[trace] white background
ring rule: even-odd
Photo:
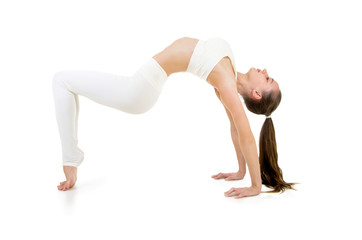
[[[10,0],[0,2],[0,107],[1,114],[0,135],[0,184],[0,239],[140,239],[313,239],[334,237],[348,239],[361,239],[361,196],[361,97],[361,8],[356,1],[197,1],[193,0],[173,1],[117,1],[41,0],[25,1]],[[79,142],[85,154],[85,160],[79,168],[78,181],[74,190],[60,193],[55,186],[64,179],[61,164],[60,141],[55,119],[51,82],[54,72],[67,69],[96,70],[130,76],[144,62],[178,38],[185,36],[199,38],[221,37],[227,40],[234,51],[237,70],[244,73],[251,67],[267,68],[270,75],[279,82],[283,95],[281,105],[273,115],[279,152],[279,163],[286,181],[299,182],[298,191],[288,191],[282,194],[266,194],[238,200],[224,197],[223,193],[233,187],[241,187],[250,185],[249,175],[242,181],[215,181],[210,176],[221,171],[228,172],[237,170],[237,162],[229,132],[228,119],[211,86],[189,73],[180,73],[171,75],[156,106],[144,115],[131,115],[98,104],[80,96]],[[264,117],[247,113],[257,142]]]

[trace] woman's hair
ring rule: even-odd
[[[262,182],[266,186],[274,190],[268,192],[283,192],[287,189],[295,189],[291,186],[296,183],[288,183],[283,180],[283,176],[282,171],[278,165],[278,158],[277,147],[273,122],[271,118],[266,118],[263,125],[260,133],[259,142],[259,158]],[[260,100],[255,100],[248,96],[243,96],[246,106],[248,110],[256,114],[262,114],[266,116],[270,116],[273,111],[277,108],[280,103],[282,96],[280,91],[274,98],[272,93],[268,93],[264,94]]]

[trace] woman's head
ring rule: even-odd
[[[270,78],[266,70],[252,68],[245,74],[241,74],[238,76],[239,88],[239,93],[243,96],[247,109],[256,114],[261,114],[269,117],[276,109],[280,103],[282,96],[278,83],[272,78]],[[271,118],[266,118],[261,130],[259,140],[259,160],[261,172],[262,183],[268,187],[272,188],[274,192],[284,191],[286,189],[293,189],[294,183],[288,183],[284,181],[282,171],[278,165],[278,157],[274,126]]]
[[[238,80],[241,82],[242,88],[240,92],[243,98],[244,98],[245,104],[248,110],[256,114],[262,114],[268,116],[277,108],[281,100],[282,95],[278,84],[273,78],[269,77],[266,69],[263,70],[252,68]]]

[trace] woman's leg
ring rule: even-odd
[[[63,162],[63,166],[69,166],[78,167],[84,159],[84,153],[78,146],[77,129],[79,109],[78,95],[84,96],[100,104],[133,114],[143,113],[150,109],[156,102],[167,78],[166,74],[156,60],[150,58],[132,77],[126,77],[108,73],[89,71],[63,71],[56,74],[53,79],[53,87],[56,115],[62,147]]]

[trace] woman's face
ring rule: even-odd
[[[260,94],[267,93],[271,92],[276,93],[279,91],[279,86],[278,84],[273,78],[269,77],[269,76],[266,69],[262,70],[254,68],[250,68],[250,69],[246,74],[248,78],[248,83],[251,88],[253,92],[252,94]]]

